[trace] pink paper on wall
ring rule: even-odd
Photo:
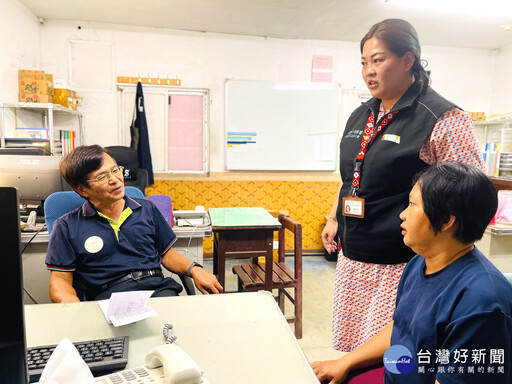
[[[203,97],[200,95],[188,95],[170,94],[171,101],[169,105],[169,129],[168,152],[168,168],[171,170],[203,170]]]
[[[312,76],[311,80],[315,82],[332,82],[333,74],[333,57],[328,55],[313,55],[312,68]]]

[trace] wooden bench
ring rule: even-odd
[[[295,334],[298,339],[302,337],[302,231],[301,224],[292,220],[281,214],[278,218],[282,226],[279,232],[278,262],[272,262],[272,290],[277,289],[277,294],[276,299],[283,314],[285,313],[285,298],[288,298],[294,306],[294,316],[286,318],[289,323],[294,323],[295,329]],[[261,290],[265,290],[265,264],[254,263],[238,265],[232,268],[233,273],[238,277],[238,292],[244,291],[248,292]],[[292,269],[285,264],[285,234],[288,230],[294,237],[293,260],[294,265]],[[294,291],[292,295],[287,289]]]

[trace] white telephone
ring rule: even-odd
[[[209,384],[207,380],[202,376],[202,371],[195,362],[184,350],[174,343],[162,345],[154,348],[145,358],[146,365],[96,378],[94,382],[104,384],[146,383],[159,384]]]

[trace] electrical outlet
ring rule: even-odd
[[[274,250],[278,249],[279,245],[279,241],[278,240],[274,240],[273,243],[273,248]]]

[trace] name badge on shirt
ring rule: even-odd
[[[350,196],[346,197],[343,197],[342,204],[343,202],[343,210],[342,215],[359,218],[364,218],[364,199],[360,198],[356,196]]]

